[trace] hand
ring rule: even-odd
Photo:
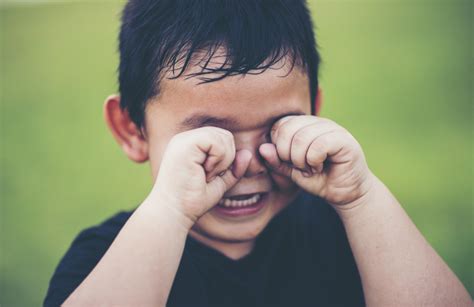
[[[277,176],[285,176],[290,178],[299,186],[308,192],[323,198],[333,206],[341,208],[348,208],[368,193],[371,187],[372,175],[366,163],[363,152],[359,144],[349,132],[332,121],[319,117],[303,115],[299,116],[288,116],[281,119],[274,124],[271,131],[271,143],[262,144],[259,149],[260,153],[272,171]]]
[[[165,199],[166,204],[171,206],[186,217],[192,225],[201,216],[217,204],[227,190],[237,183],[244,174],[250,162],[252,155],[250,151],[246,150],[236,151],[232,132],[216,127],[202,127],[177,134],[171,139],[166,148],[152,192],[157,195],[157,199]]]

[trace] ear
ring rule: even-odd
[[[315,99],[314,104],[315,115],[319,115],[321,109],[322,103],[322,91],[321,87],[318,87],[317,94]]]
[[[107,124],[114,137],[122,149],[128,157],[130,159],[138,163],[144,162],[148,160],[148,143],[141,131],[130,118],[128,112],[120,107],[120,96],[116,95],[112,95],[106,98],[104,105],[104,117]]]

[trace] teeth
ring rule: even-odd
[[[249,206],[254,204],[258,202],[261,197],[261,195],[259,194],[255,194],[255,195],[247,199],[243,200],[234,200],[226,198],[221,199],[218,204],[225,207],[240,207]]]

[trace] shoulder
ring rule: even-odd
[[[58,269],[61,268],[75,258],[79,252],[82,256],[89,256],[100,259],[103,254],[108,248],[133,212],[127,212],[123,211],[118,213],[104,221],[98,225],[88,228],[80,232],[73,241],[65,255],[59,264]]]
[[[118,213],[104,221],[100,224],[86,229],[80,232],[79,234],[73,242],[72,246],[76,243],[83,241],[87,241],[87,239],[113,240],[126,222],[130,217],[133,212],[131,211],[123,211]]]
[[[86,229],[80,232],[73,241],[57,267],[51,279],[46,297],[44,303],[45,306],[59,306],[89,274],[105,253],[132,213],[123,211],[116,214],[98,225]]]

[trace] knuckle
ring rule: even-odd
[[[215,131],[220,133],[226,137],[228,138],[232,138],[233,136],[233,134],[228,130],[222,128],[216,127],[209,127],[215,129]]]
[[[277,128],[280,127],[291,119],[294,116],[287,116],[283,117],[276,121],[275,125]]]
[[[275,122],[271,129],[272,135],[279,135],[284,127],[286,126],[286,123],[290,121],[294,116],[286,116],[282,118]]]
[[[272,136],[276,135],[276,134],[278,130],[278,126],[279,125],[275,124],[271,127],[270,131],[270,135]]]
[[[294,135],[292,139],[292,145],[296,147],[299,147],[305,145],[307,143],[306,136],[302,133],[298,133]]]
[[[187,133],[185,132],[181,133],[179,133],[175,135],[171,138],[169,142],[169,146],[176,146],[181,144],[181,145],[185,143],[187,138]]]
[[[279,129],[277,136],[277,142],[288,143],[291,141],[292,136],[288,130],[289,129],[284,129],[283,127]]]
[[[325,143],[317,140],[317,141],[312,142],[308,149],[308,153],[314,153],[316,154],[325,152]]]
[[[232,157],[234,154],[235,156],[235,146],[234,139],[232,138],[225,137],[221,137],[221,142],[218,144],[217,145],[223,152],[223,154],[225,154],[227,158]]]
[[[215,131],[210,131],[212,132],[205,136],[213,145],[218,145],[222,146],[222,144],[226,142],[226,138],[223,133]]]
[[[222,163],[224,166],[222,167],[226,168],[233,162],[234,158],[235,152],[231,152],[226,150],[226,151],[223,152],[222,157]]]
[[[214,143],[212,152],[220,159],[221,159],[225,158],[226,152],[226,151],[223,147],[218,144],[215,144]]]
[[[211,126],[204,126],[206,127],[201,127],[196,129],[196,130],[204,133],[208,136],[217,137],[215,138],[224,136],[227,137],[232,136],[232,133],[229,131],[225,129],[217,127]]]
[[[236,146],[234,144],[234,138],[233,134],[229,131],[224,129],[218,128],[215,129],[220,129],[215,131],[218,132],[216,135],[222,143],[221,144],[227,145],[232,147]]]
[[[332,120],[327,118],[325,118],[319,117],[318,120],[320,124],[322,123],[330,125],[337,125],[337,126],[339,125]]]
[[[283,143],[284,142],[277,142],[275,145],[276,152],[279,158],[283,160],[286,160],[287,156],[287,152],[286,148]]]
[[[304,158],[305,157],[303,157],[292,155],[292,164],[301,169],[304,169],[306,165],[305,162],[306,162]]]
[[[225,165],[224,168],[227,168],[233,161],[235,157],[236,152],[235,151],[235,147],[233,143],[234,142],[228,143],[224,142],[224,143],[220,142],[220,143],[215,144],[215,148],[217,153],[218,153],[220,162]]]
[[[306,160],[307,158],[308,163],[312,163],[312,164],[321,162],[321,160],[325,155],[325,151],[323,147],[318,144],[312,144],[309,148],[308,150]]]
[[[226,142],[224,143],[232,147],[235,147],[235,142],[234,137],[232,133],[228,132],[230,134],[223,135],[223,140]]]
[[[321,163],[321,159],[315,156],[308,156],[307,159],[308,164],[312,166],[316,166],[317,164]]]

